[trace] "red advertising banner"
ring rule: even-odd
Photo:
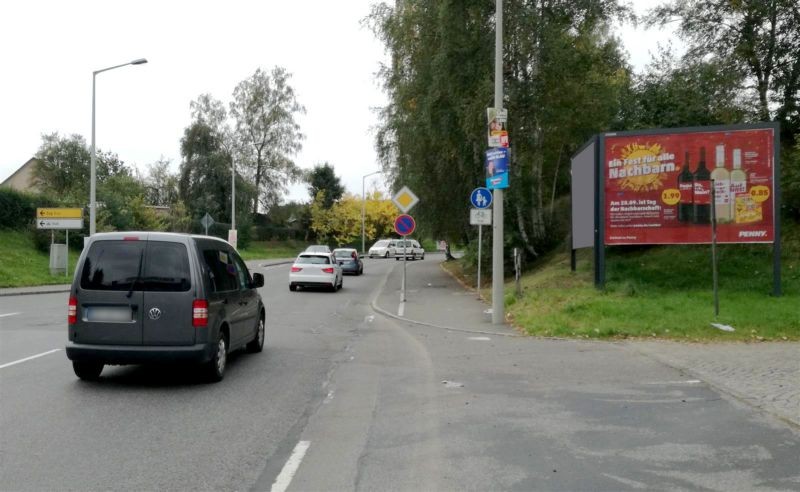
[[[603,170],[605,191],[605,245],[635,244],[687,244],[711,242],[712,198],[711,188],[713,183],[715,195],[714,206],[717,225],[717,241],[721,243],[770,243],[774,241],[774,130],[770,128],[725,131],[658,133],[639,135],[606,136],[604,140]]]

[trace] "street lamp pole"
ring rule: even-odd
[[[362,245],[361,254],[363,255],[365,252],[365,181],[366,177],[377,174],[381,173],[383,171],[377,171],[367,174],[362,177],[362,204],[361,225]]]
[[[137,65],[147,63],[147,59],[141,58],[127,63],[105,68],[93,72],[92,95],[92,120],[91,139],[90,162],[90,237],[96,233],[96,142],[95,137],[96,119],[95,115],[96,85],[96,75],[103,72],[129,65]]]
[[[495,189],[493,201],[493,222],[492,249],[493,253],[492,268],[492,324],[504,324],[504,251],[503,247],[504,243],[504,189]],[[495,55],[494,104],[497,114],[502,114],[503,100],[502,42],[503,38],[503,0],[496,0],[495,31]]]

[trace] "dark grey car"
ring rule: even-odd
[[[70,292],[68,312],[68,341],[66,353],[78,378],[92,380],[98,378],[105,364],[126,364],[187,362],[201,364],[209,380],[218,381],[223,379],[228,352],[245,347],[252,352],[262,351],[265,335],[265,308],[257,289],[265,284],[263,276],[257,273],[251,276],[244,262],[227,242],[213,237],[154,232],[113,232],[93,235],[88,241],[79,260]]]
[[[363,263],[356,249],[352,248],[339,248],[332,251],[336,260],[342,267],[343,273],[347,273],[357,275],[363,274]]]

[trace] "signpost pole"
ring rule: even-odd
[[[65,273],[65,277],[68,277],[69,257],[69,250],[68,229],[65,230],[66,236],[65,242],[66,247],[66,251],[65,258],[66,256]]]
[[[478,246],[478,255],[477,278],[477,286],[476,291],[477,289],[478,298],[480,298],[481,274],[482,245],[482,225],[479,225]]]
[[[503,245],[504,241],[503,198],[503,189],[494,189],[493,232],[492,239],[493,243],[492,282],[492,324],[502,324],[504,320],[504,304]],[[496,0],[495,64],[494,83],[495,88],[494,105],[498,114],[502,113],[503,104],[502,65],[502,44],[503,34],[502,29],[503,17],[502,0]]]
[[[404,235],[403,238],[403,282],[402,302],[406,302],[406,263],[407,259],[406,248],[406,240],[407,236]]]

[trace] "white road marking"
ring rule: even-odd
[[[683,381],[665,381],[649,382],[643,383],[649,385],[664,385],[687,384],[699,384],[703,382],[700,380],[687,380]]]
[[[0,318],[22,314],[19,312],[11,312],[13,313],[0,314]]]
[[[468,340],[473,341],[488,341],[492,340],[488,337],[482,337],[478,336],[480,337],[468,337]]]
[[[299,441],[288,460],[273,484],[271,488],[271,492],[285,492],[289,486],[301,463],[310,445],[310,441]]]
[[[446,380],[443,380],[442,383],[445,387],[450,388],[463,388],[464,384],[459,382]]]
[[[404,313],[405,302],[401,302],[399,305],[398,310],[398,315],[399,317],[403,317]]]
[[[62,349],[54,349],[49,351],[35,355],[15,361],[1,365],[0,364],[0,369],[1,369],[15,365],[24,362],[41,357],[47,355],[60,351]]]

